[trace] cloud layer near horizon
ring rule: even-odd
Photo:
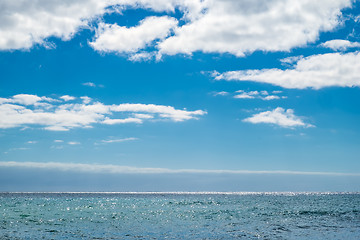
[[[294,171],[270,171],[262,170],[258,171],[240,170],[215,170],[193,169],[179,169],[157,168],[147,168],[124,166],[109,164],[94,164],[72,163],[48,162],[19,162],[10,161],[6,162],[0,162],[0,167],[7,168],[24,168],[39,169],[52,170],[67,171],[78,172],[101,173],[124,174],[270,174],[293,175],[317,175],[340,176],[360,176],[360,173],[350,173],[328,172],[316,172]]]
[[[60,131],[66,131],[73,128],[91,128],[94,123],[112,125],[116,124],[135,123],[140,124],[145,121],[154,120],[168,120],[178,122],[194,119],[207,113],[201,110],[192,111],[182,110],[178,110],[171,106],[158,105],[152,104],[133,104],[129,103],[106,105],[100,102],[92,102],[92,99],[88,97],[81,97],[81,102],[69,102],[75,100],[75,97],[66,95],[56,99],[27,94],[19,94],[9,98],[0,98],[0,128],[4,128],[25,127],[31,125],[38,125],[43,127],[47,130]],[[115,117],[112,115],[119,115],[120,113],[121,117]]]

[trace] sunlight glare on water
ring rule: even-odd
[[[360,239],[360,194],[302,193],[0,193],[0,209],[1,213],[0,236],[11,239],[80,239],[191,239],[306,239]]]

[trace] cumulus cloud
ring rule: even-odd
[[[28,49],[37,43],[46,47],[53,47],[52,43],[47,42],[48,37],[56,37],[66,41],[71,39],[76,33],[85,28],[91,28],[92,22],[99,19],[107,12],[119,12],[118,10],[130,8],[142,8],[160,12],[164,11],[168,12],[175,11],[175,7],[178,6],[185,12],[189,12],[196,13],[195,10],[200,1],[178,0],[105,0],[101,1],[97,0],[73,0],[53,1],[43,0],[31,1],[21,0],[17,1],[9,0],[3,0],[0,4],[0,50]],[[185,11],[184,6],[187,6]],[[192,15],[188,13],[186,15]]]
[[[351,173],[329,172],[316,172],[294,171],[281,171],[283,170],[274,171],[258,170],[260,171],[238,170],[216,170],[194,169],[179,169],[157,168],[146,168],[126,166],[115,165],[109,164],[90,164],[70,163],[48,162],[18,162],[10,161],[4,162],[0,162],[0,167],[5,168],[21,168],[40,169],[66,171],[78,172],[99,173],[124,174],[179,174],[183,173],[188,174],[270,174],[293,175],[312,175],[345,176],[360,176],[360,173]]]
[[[320,31],[329,31],[342,24],[341,15],[341,9],[351,6],[352,0],[339,0],[335,1],[321,0],[317,1],[305,0],[247,0],[243,1],[233,0],[208,0],[202,2],[203,11],[199,14],[195,20],[191,21],[186,24],[175,29],[175,34],[159,44],[160,53],[172,55],[180,53],[191,54],[195,51],[225,53],[229,53],[240,57],[258,50],[267,51],[288,51],[294,47],[303,46],[317,40]]]
[[[349,87],[360,86],[360,52],[343,53],[332,53],[315,55],[300,58],[293,66],[293,68],[283,70],[274,68],[272,69],[229,71],[222,74],[215,72],[215,80],[240,81],[251,81],[263,83],[266,83],[291,89],[302,89],[309,88],[318,89],[326,87]]]
[[[216,53],[229,53],[240,57],[258,50],[267,51],[286,51],[316,41],[320,32],[329,31],[342,24],[341,10],[352,5],[353,0],[338,0],[334,1],[324,0],[313,1],[309,0],[166,0],[75,0],[53,1],[42,0],[32,1],[24,1],[3,0],[0,4],[0,50],[19,49],[29,49],[35,44],[51,46],[46,40],[50,37],[56,37],[65,41],[70,39],[83,28],[92,28],[94,20],[102,21],[101,16],[108,12],[126,14],[125,10],[130,8],[135,9],[141,8],[153,12],[162,12],[163,16],[151,16],[141,20],[137,26],[129,27],[99,21],[95,37],[90,44],[96,50],[102,52],[108,52],[131,53],[131,61],[146,60],[151,56],[138,51],[149,46],[159,51],[158,57],[164,54],[172,55],[180,53],[189,54],[198,51]],[[180,25],[175,18],[165,15],[177,10],[182,14]]]
[[[344,51],[350,48],[356,48],[360,47],[360,43],[358,42],[351,42],[347,40],[337,39],[333,40],[331,40],[321,44],[320,46],[327,48],[329,48],[335,51],[341,50],[339,51]]]
[[[245,119],[242,121],[256,124],[263,123],[268,124],[272,124],[277,125],[281,127],[287,128],[302,127],[313,127],[313,125],[302,122],[304,121],[299,117],[295,115],[294,116],[294,112],[291,108],[286,110],[280,107],[277,107],[277,108],[271,111],[267,111],[256,114],[251,117]]]
[[[30,125],[38,125],[47,130],[58,131],[66,131],[73,128],[90,128],[94,124],[106,124],[110,125],[117,124],[136,123],[140,124],[145,121],[152,120],[168,120],[178,122],[193,119],[198,119],[198,117],[207,114],[202,110],[191,111],[176,109],[171,106],[158,105],[152,104],[130,104],[130,103],[106,105],[100,102],[92,102],[90,98],[81,96],[82,102],[57,102],[49,102],[49,98],[42,98],[32,94],[30,98],[26,97],[27,101],[18,101],[18,97],[1,98],[0,107],[0,128],[26,127]],[[31,101],[27,99],[36,99]],[[115,114],[119,117],[114,117]]]
[[[65,41],[71,39],[74,34],[81,28],[86,28],[91,20],[105,13],[110,1],[86,0],[75,0],[53,1],[44,0],[30,1],[22,0],[18,1],[8,0],[3,0],[0,4],[0,50],[19,49],[29,49],[35,44],[47,45],[46,39],[52,36],[60,38]]]
[[[86,96],[83,96],[79,98],[82,99],[83,103],[86,104],[90,103],[92,100],[90,97]]]
[[[62,96],[59,98],[65,101],[71,101],[77,99],[75,97],[67,95],[63,95],[65,96]]]
[[[89,43],[95,50],[103,52],[120,52],[118,53],[136,52],[141,49],[145,48],[155,40],[158,39],[163,39],[169,35],[171,30],[177,25],[177,21],[175,18],[164,16],[160,17],[148,17],[141,21],[139,25],[134,27],[126,28],[128,27],[119,26],[116,24],[107,24],[103,23],[99,24],[97,31],[96,36],[94,41]],[[148,57],[145,55],[134,55],[132,60],[137,60],[140,58]]]
[[[40,97],[36,95],[26,94],[18,94],[16,95],[15,95],[10,98],[0,98],[0,104],[7,103],[12,103],[26,105],[44,105],[46,101],[47,102],[52,102],[59,101],[48,97]]]

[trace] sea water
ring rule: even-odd
[[[360,194],[356,193],[205,193],[0,193],[0,239],[360,239]]]

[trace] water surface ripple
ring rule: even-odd
[[[351,239],[360,239],[360,194],[331,193],[231,193],[204,193],[200,194],[192,193],[19,193],[0,193],[0,239],[7,239]]]

